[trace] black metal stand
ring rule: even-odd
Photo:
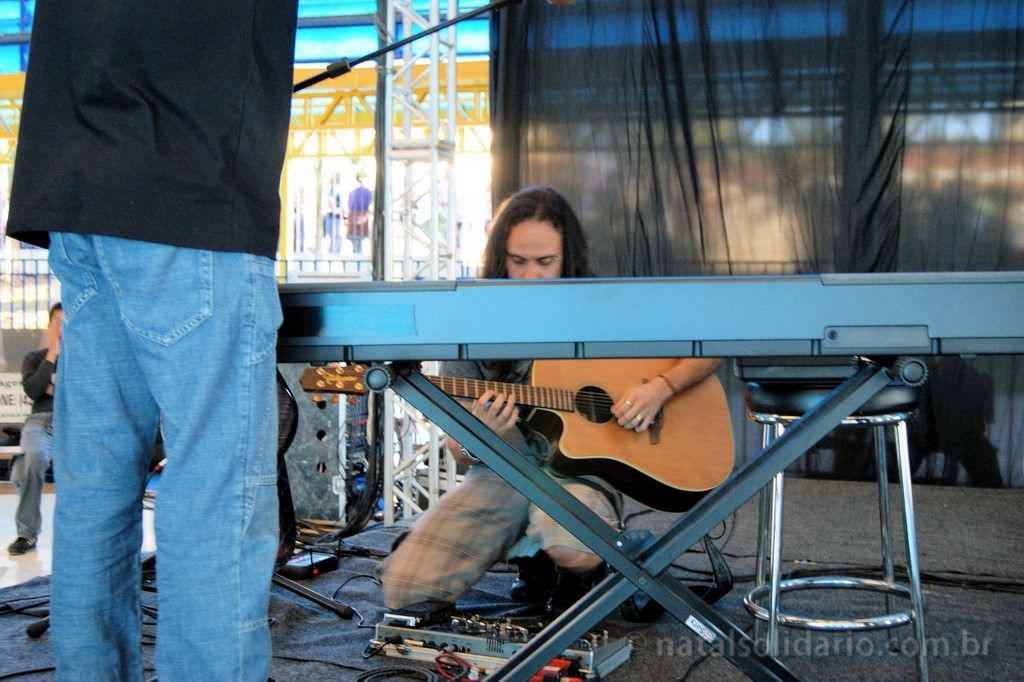
[[[274,574],[272,580],[273,584],[280,586],[313,602],[336,614],[343,619],[349,619],[353,617],[354,611],[351,607],[324,596],[314,591],[309,589],[294,581],[278,574]]]
[[[890,382],[890,372],[882,366],[865,365],[762,452],[759,456],[714,490],[658,538],[639,541],[618,534],[589,509],[502,440],[411,365],[371,368],[366,383],[376,391],[388,385],[439,427],[480,457],[486,464],[612,566],[616,570],[548,626],[490,676],[489,680],[519,680],[528,678],[598,624],[639,588],[749,677],[761,680],[795,680],[794,674],[774,658],[762,652],[744,632],[664,573],[674,560],[735,511],[774,477],[834,429],[847,414],[853,413]]]
[[[364,62],[374,60],[381,56],[415,41],[452,26],[462,21],[513,3],[521,2],[521,0],[497,0],[488,5],[472,10],[400,40],[353,60],[344,58],[329,65],[321,72],[294,85],[293,92],[297,92],[330,78],[338,77],[349,72],[351,68]]]

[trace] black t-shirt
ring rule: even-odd
[[[204,0],[137,0],[133,2],[50,0],[36,4],[7,234],[29,243],[47,247],[49,231],[112,236],[193,248],[276,256],[280,221],[279,181],[287,142],[293,75],[297,0],[243,0],[235,3]]]

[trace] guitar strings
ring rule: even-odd
[[[528,398],[525,402],[529,404],[548,404],[552,399],[565,398],[574,398],[572,404],[578,406],[582,409],[597,410],[608,410],[616,402],[604,391],[573,391],[569,389],[536,387],[528,385],[521,385],[519,393]],[[449,392],[460,393],[461,386],[482,386],[489,390],[500,392],[512,388],[506,383],[485,380],[430,376],[431,382]]]
[[[574,397],[573,404],[577,405],[584,408],[595,408],[608,410],[615,402],[608,394],[603,392],[599,393],[580,391],[570,394]]]
[[[591,414],[599,414],[608,413],[610,416],[610,409],[614,402],[607,394],[602,394],[598,395],[592,394],[578,394],[574,405],[579,411]]]
[[[577,403],[590,405],[610,407],[614,402],[609,396],[596,396],[585,394],[577,394]]]

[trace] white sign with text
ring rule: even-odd
[[[0,376],[0,424],[5,425],[22,424],[31,412],[32,402],[25,393],[22,384],[22,377],[20,373],[14,372],[2,372]]]

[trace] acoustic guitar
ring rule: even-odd
[[[488,390],[514,395],[518,404],[534,408],[524,418],[558,445],[550,461],[555,470],[571,476],[592,475],[602,478],[617,489],[651,508],[671,512],[685,511],[728,477],[734,465],[733,439],[727,402],[720,382],[714,374],[666,402],[650,429],[640,433],[619,426],[610,409],[622,393],[639,383],[654,380],[676,362],[671,359],[612,360],[607,359],[535,360],[528,385],[433,375],[426,378],[454,398],[475,399]],[[358,365],[331,366],[306,369],[299,380],[304,390],[331,393],[360,393],[366,390],[362,377],[364,368]]]

